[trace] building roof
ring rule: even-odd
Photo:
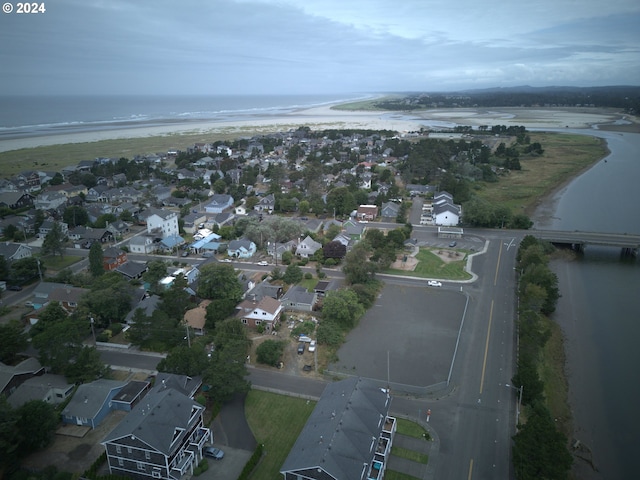
[[[379,437],[386,417],[389,410],[391,398],[387,391],[379,387],[371,380],[355,377],[351,377],[344,380],[328,384],[321,397],[290,452],[281,469],[281,473],[309,469],[322,469],[327,474],[312,478],[362,479],[363,467],[371,462],[375,454],[376,442],[372,441]]]
[[[204,407],[183,394],[171,388],[166,388],[158,390],[154,388],[146,396],[143,401],[137,404],[132,410],[103,440],[103,444],[114,442],[124,445],[133,445],[140,446],[140,442],[160,452],[166,456],[170,456],[178,446],[182,445],[186,436],[191,434],[190,427]]]
[[[42,374],[44,375],[32,377],[26,380],[9,396],[7,400],[14,408],[18,408],[27,402],[33,400],[44,400],[46,395],[53,389],[68,390],[74,386],[68,383],[65,377],[61,375],[51,374]]]
[[[304,305],[312,305],[315,303],[316,295],[314,292],[309,292],[306,288],[302,286],[297,285],[291,287],[285,294],[280,301],[284,304],[288,303]]]
[[[175,390],[193,399],[193,397],[202,384],[202,379],[199,375],[193,377],[185,375],[180,375],[161,372],[157,374],[154,387],[154,390],[160,390],[170,388]]]
[[[104,379],[99,379],[86,384],[81,384],[72,398],[63,411],[62,414],[66,416],[72,416],[90,419],[95,417],[103,406],[109,394],[115,389],[122,389],[126,384],[126,382]]]

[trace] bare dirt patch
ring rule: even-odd
[[[408,271],[414,271],[418,263],[418,261],[415,257],[411,256],[407,256],[405,261],[405,255],[400,255],[392,264],[390,268],[397,270]]]

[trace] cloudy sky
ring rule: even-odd
[[[465,0],[45,0],[45,14],[0,14],[0,89],[7,94],[80,93],[220,94],[337,93],[408,91],[439,91],[500,86],[597,85],[640,85],[640,0],[533,0],[525,1]]]

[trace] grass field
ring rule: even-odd
[[[549,194],[552,190],[568,181],[603,157],[607,154],[606,143],[601,139],[584,135],[561,134],[537,132],[530,134],[531,142],[539,142],[545,151],[541,157],[531,157],[525,156],[520,158],[521,171],[511,171],[507,177],[501,177],[497,183],[483,183],[475,193],[495,204],[500,204],[508,206],[514,214],[521,213],[530,213],[544,196]]]
[[[456,251],[463,254],[460,260],[447,263],[442,260],[430,249],[421,248],[419,252],[416,256],[418,263],[414,271],[407,272],[403,270],[388,269],[381,273],[396,275],[406,275],[424,278],[435,278],[453,280],[465,280],[471,278],[470,274],[463,270],[466,263],[467,252],[460,250]],[[440,249],[435,250],[440,252]]]
[[[250,478],[256,480],[279,480],[283,477],[279,473],[281,467],[315,406],[315,402],[251,389],[247,397],[245,405],[246,418],[257,442],[264,444],[264,456]]]

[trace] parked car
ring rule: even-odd
[[[202,257],[207,258],[214,256],[212,252],[204,252],[203,254],[202,252]]]
[[[452,241],[449,245],[449,247],[455,247],[457,246],[457,242],[456,241]]]
[[[266,261],[261,261],[257,263],[257,265],[262,266],[267,266],[270,264]]]
[[[304,354],[305,350],[305,343],[301,342],[298,344],[297,353],[300,355]]]
[[[189,251],[184,251],[183,253],[182,251],[181,257],[188,257],[189,255]]]
[[[231,259],[227,258],[223,259],[220,261],[226,263],[231,263],[232,261]]]
[[[428,282],[428,286],[437,287],[441,287],[442,285],[442,283],[438,281],[433,280],[429,280]]]
[[[309,352],[314,352],[316,349],[316,341],[314,340],[312,340],[309,345]]]
[[[204,447],[203,452],[204,456],[218,460],[222,459],[224,456],[224,451],[218,448],[208,446],[210,447]]]
[[[22,291],[23,288],[20,286],[16,285],[12,285],[7,287],[7,290],[12,291]]]

